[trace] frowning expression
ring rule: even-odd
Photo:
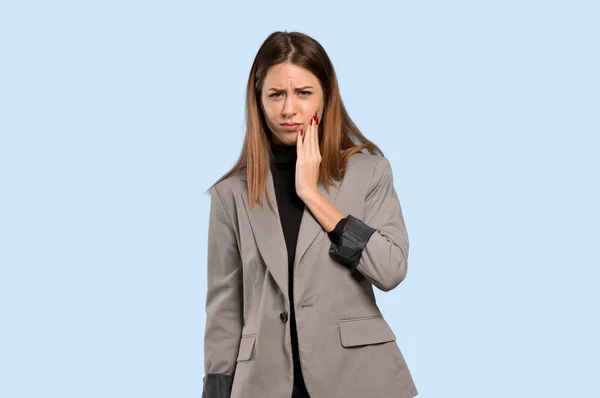
[[[301,67],[285,62],[273,66],[267,71],[261,92],[261,104],[268,126],[271,131],[274,142],[281,145],[296,145],[297,136],[302,128],[306,131],[306,127],[316,112],[320,121],[324,105],[322,87],[317,77],[311,72]]]

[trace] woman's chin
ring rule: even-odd
[[[300,132],[283,132],[285,133],[281,133],[278,137],[278,141],[284,145],[296,145],[297,141],[297,136]]]

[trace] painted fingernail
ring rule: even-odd
[[[319,119],[317,115],[315,113],[315,118],[316,124],[319,124]]]
[[[303,129],[300,130],[300,134],[302,137],[303,133]]]

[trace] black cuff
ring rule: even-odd
[[[369,226],[361,220],[350,215],[348,215],[347,219],[338,244],[332,242],[329,251],[330,256],[338,262],[353,270],[359,263],[363,250],[373,233],[377,230]]]
[[[202,398],[230,398],[233,382],[233,377],[225,374],[208,374],[203,378],[204,386],[203,391]]]
[[[344,226],[345,227],[347,220],[347,216],[339,221],[335,227],[332,231],[328,232],[328,235],[330,239],[333,243],[337,245],[339,243]]]

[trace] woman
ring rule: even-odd
[[[384,291],[392,290],[405,278],[407,270],[408,238],[389,163],[377,147],[363,136],[347,114],[341,99],[333,66],[322,45],[302,33],[275,32],[260,46],[249,75],[246,99],[246,133],[241,154],[235,166],[211,187],[207,274],[204,398],[284,398],[415,397],[417,391],[393,333],[376,304],[372,285]]]

